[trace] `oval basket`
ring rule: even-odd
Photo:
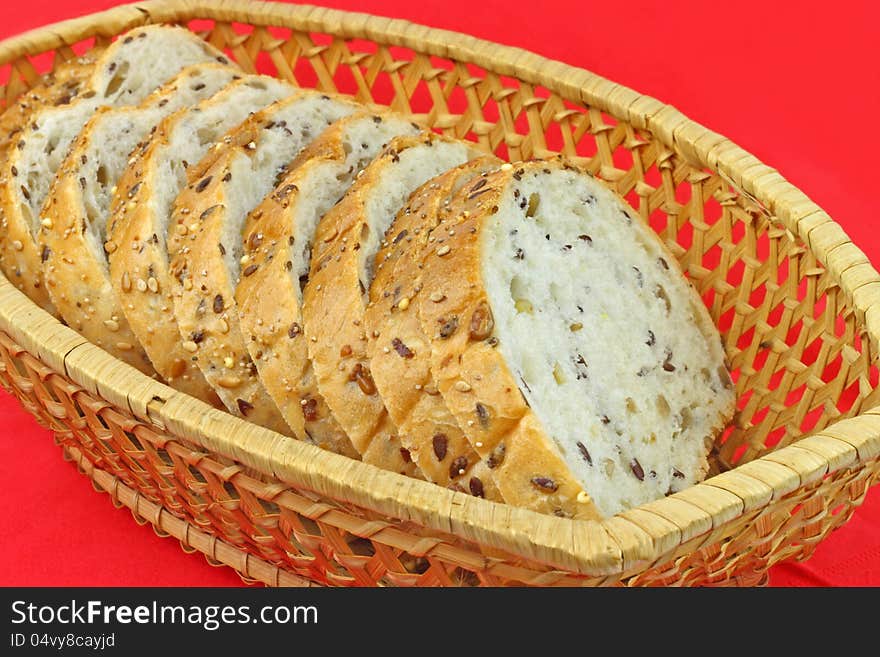
[[[469,139],[512,161],[563,152],[626,197],[672,249],[711,310],[733,367],[739,401],[734,426],[716,441],[714,474],[702,484],[598,523],[546,516],[490,502],[375,468],[256,427],[164,386],[116,360],[49,316],[0,276],[0,378],[98,488],[158,532],[235,569],[246,580],[275,585],[537,585],[754,585],[766,582],[767,568],[784,559],[806,559],[829,532],[845,523],[880,474],[880,422],[877,359],[880,330],[880,276],[832,219],[780,175],[723,137],[691,121],[671,107],[590,73],[524,51],[396,20],[318,8],[258,2],[177,0],[138,3],[46,27],[0,43],[5,102],[25,91],[49,67],[140,24],[163,22],[185,24],[228,53],[242,66],[414,115],[445,134]]]

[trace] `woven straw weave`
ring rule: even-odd
[[[206,1],[175,0],[137,3],[34,31],[0,43],[3,100],[10,102],[55,64],[142,23],[171,22],[187,25],[227,52],[246,70],[270,73],[309,87],[341,92],[414,115],[445,134],[474,141],[511,161],[562,152],[622,193],[670,246],[712,312],[732,364],[739,402],[734,425],[718,440],[714,455],[716,474],[702,484],[599,523],[536,515],[388,473],[261,429],[161,385],[117,361],[44,313],[0,276],[0,378],[97,486],[141,521],[249,579],[273,585],[751,585],[765,582],[767,569],[784,558],[806,559],[829,532],[845,523],[880,474],[880,423],[877,358],[880,317],[880,276],[832,219],[780,175],[740,148],[660,102],[592,74],[527,52],[396,20],[308,7],[236,0]]]

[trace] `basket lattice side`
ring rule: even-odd
[[[273,585],[305,585],[308,581],[338,586],[376,585],[411,586],[509,585],[564,586],[626,585],[759,584],[773,564],[788,558],[806,558],[828,533],[845,522],[880,476],[880,463],[875,459],[870,467],[843,469],[802,486],[791,480],[791,491],[774,502],[680,545],[674,558],[646,569],[642,563],[630,575],[599,577],[578,576],[446,534],[427,531],[411,523],[394,522],[368,509],[319,496],[249,472],[236,463],[225,462],[201,447],[184,442],[126,414],[49,368],[0,332],[0,380],[43,425],[55,432],[56,439],[89,477],[119,505],[128,506],[138,519],[153,523],[159,535],[174,535],[187,549],[201,549],[212,563],[229,565],[249,579]]]
[[[702,485],[603,523],[595,532],[616,546],[618,567],[589,577],[548,565],[515,536],[503,547],[407,521],[397,522],[368,505],[330,497],[281,481],[275,462],[254,465],[215,435],[220,426],[169,419],[178,408],[166,393],[132,381],[128,372],[84,364],[79,346],[44,348],[20,326],[43,318],[7,308],[0,341],[5,366],[1,377],[30,411],[52,428],[69,453],[99,476],[136,492],[183,522],[284,571],[329,584],[684,584],[759,581],[769,566],[784,558],[806,558],[827,532],[845,522],[878,476],[880,416],[869,410],[878,403],[877,320],[880,279],[864,255],[826,214],[776,173],[723,138],[694,124],[670,107],[591,74],[520,51],[402,22],[312,8],[231,1],[219,2],[158,2],[127,6],[0,44],[2,96],[8,102],[33,84],[42,71],[139,23],[170,21],[190,26],[249,70],[272,74],[309,87],[343,93],[413,115],[445,134],[474,141],[511,161],[562,152],[625,196],[675,253],[719,325],[738,391],[738,412],[733,425],[716,443],[716,470],[726,472]],[[572,532],[559,519],[549,534]]]

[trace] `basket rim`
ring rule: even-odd
[[[880,455],[880,410],[869,410],[675,494],[601,521],[570,520],[486,501],[324,451],[247,422],[163,385],[116,359],[51,317],[0,275],[0,327],[28,351],[93,394],[168,432],[292,485],[348,501],[384,515],[405,520],[573,572],[596,576],[633,574],[668,557],[680,545],[700,537],[745,514],[759,511],[772,501],[838,470],[853,468]],[[692,164],[716,171],[724,180],[775,215],[791,233],[804,241],[837,280],[867,332],[871,350],[880,344],[880,274],[831,217],[784,177],[726,138],[687,118],[673,107],[590,72],[517,48],[402,20],[306,5],[246,0],[147,0],[40,27],[0,42],[0,66],[19,57],[65,47],[92,36],[107,38],[139,25],[204,18],[327,33],[344,38],[365,38],[382,45],[401,45],[420,52],[465,62],[542,87],[630,122],[633,126],[653,133],[659,141]]]

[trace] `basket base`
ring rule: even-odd
[[[200,552],[211,566],[232,568],[246,584],[261,584],[274,587],[319,587],[319,584],[279,568],[218,538],[171,514],[158,504],[153,503],[109,473],[95,466],[75,447],[63,445],[64,458],[76,464],[78,471],[88,477],[96,491],[108,494],[115,508],[127,508],[138,524],[150,523],[155,533],[162,538],[176,538],[184,552]]]
[[[162,538],[176,538],[184,551],[188,553],[199,551],[211,566],[232,568],[246,584],[262,584],[273,587],[321,587],[321,584],[287,571],[199,529],[190,523],[171,514],[161,506],[147,499],[113,475],[95,466],[75,447],[65,443],[62,447],[65,459],[76,464],[78,471],[89,477],[95,490],[109,495],[115,508],[127,508],[138,524],[150,523],[155,533]],[[747,587],[765,587],[769,585],[769,573],[765,571],[740,572],[717,584],[707,583],[702,586]]]

